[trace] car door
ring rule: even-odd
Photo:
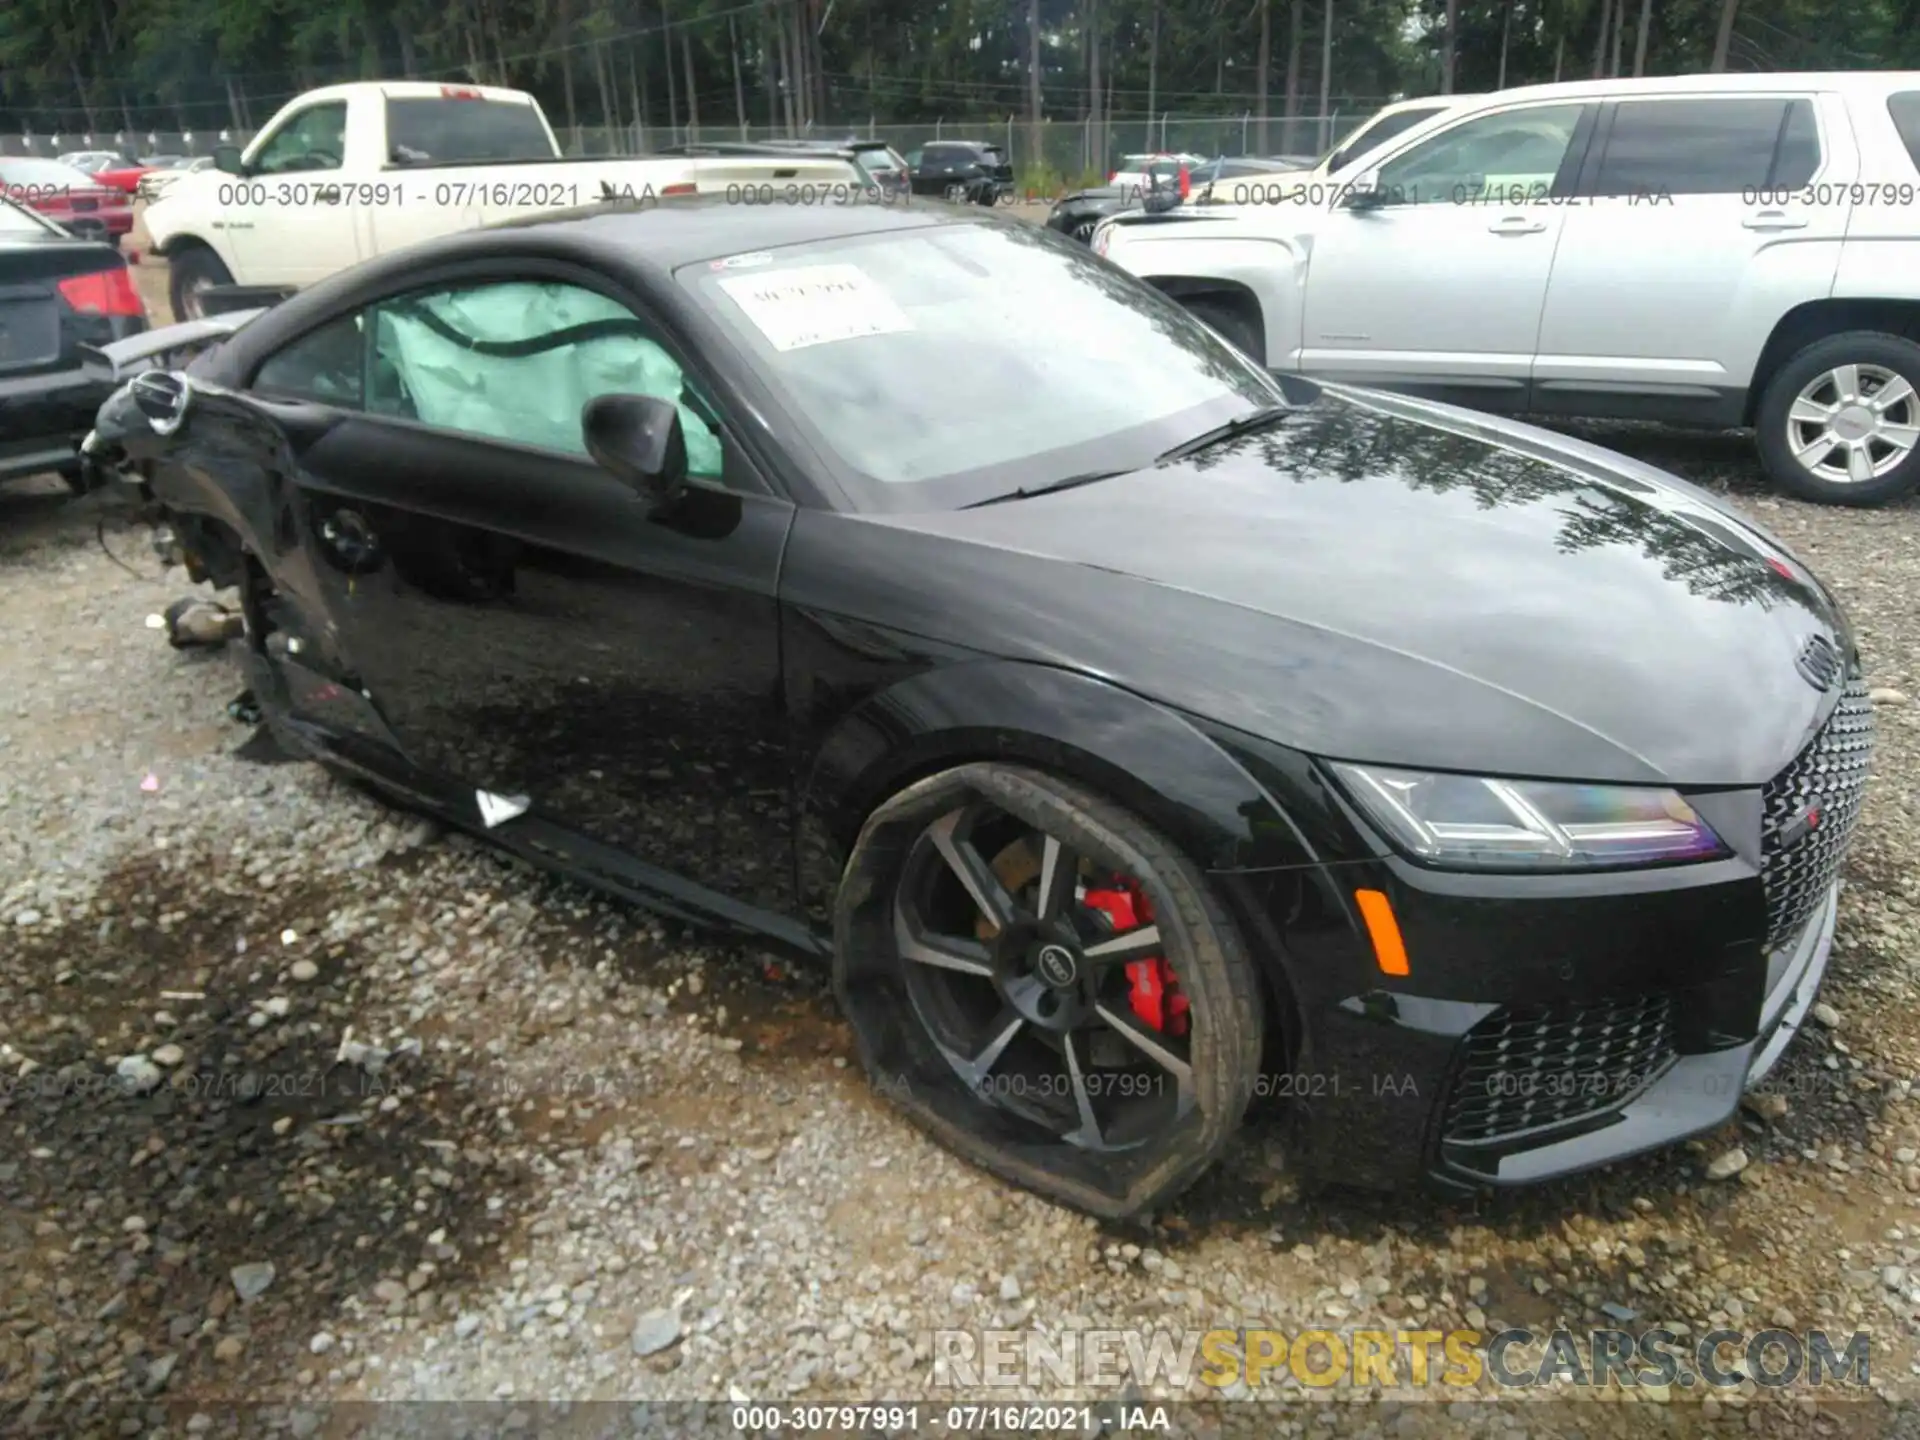
[[[341,185],[347,101],[322,101],[289,115],[253,153],[246,175],[220,184],[221,214],[211,223],[224,230],[238,263],[237,278],[245,284],[304,287],[362,258],[356,216],[361,207],[349,203]]]
[[[572,272],[531,265],[506,276],[427,283],[332,322],[264,363],[253,386],[265,404],[313,404],[334,416],[299,454],[302,538],[338,626],[342,659],[419,772],[472,788],[481,819],[527,809],[666,873],[770,909],[787,910],[792,879],[786,734],[780,688],[776,578],[793,506],[773,494],[693,370],[630,300]],[[591,397],[614,392],[652,393],[678,403],[697,487],[668,512],[650,515],[633,492],[586,456],[579,415]]]
[[[1486,408],[1516,409],[1523,405],[1564,207],[1549,201],[1572,182],[1597,107],[1561,101],[1485,109],[1421,137],[1383,161],[1377,170],[1377,206],[1343,206],[1339,195],[1315,221],[1306,278],[1300,368],[1310,374],[1433,394]]]
[[[1785,91],[1714,96],[1676,95],[1623,99],[1606,107],[1566,218],[1547,296],[1533,378],[1533,408],[1547,413],[1601,413],[1735,425],[1741,423],[1745,388],[1774,324],[1796,306],[1830,294],[1847,225],[1858,159],[1843,108],[1828,112],[1818,95]]]

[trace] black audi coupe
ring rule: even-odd
[[[1709,496],[1653,468],[1530,427],[1427,402],[1274,379],[1177,306],[1061,236],[988,213],[906,206],[737,206],[698,200],[567,212],[457,235],[357,265],[266,311],[181,326],[103,353],[123,381],[88,442],[162,504],[202,578],[239,589],[248,680],[277,741],[597,887],[826,962],[865,1067],[913,1120],[964,1157],[1061,1202],[1110,1217],[1161,1206],[1209,1168],[1261,1098],[1306,1174],[1367,1185],[1509,1186],[1609,1162],[1718,1125],[1778,1060],[1826,972],[1840,870],[1866,786],[1872,723],[1852,633],[1831,593],[1775,540]],[[137,370],[188,341],[206,346],[183,370]]]

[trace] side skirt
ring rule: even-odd
[[[291,716],[288,722],[311,738],[324,763],[356,776],[408,808],[418,810],[552,872],[664,916],[778,948],[798,958],[825,964],[832,955],[831,939],[796,918],[756,907],[634,858],[541,814],[535,809],[491,828],[484,822],[475,789],[395,763],[391,753],[354,736],[324,731]]]

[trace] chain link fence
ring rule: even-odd
[[[672,127],[555,126],[566,153],[581,157],[638,155],[668,145],[700,141],[758,141],[802,137],[819,139],[884,138],[903,154],[940,139],[975,140],[1005,146],[1022,175],[1074,179],[1095,172],[1101,128],[1105,133],[1104,157],[1109,171],[1127,154],[1163,151],[1213,156],[1269,155],[1314,156],[1330,148],[1334,139],[1365,116],[1358,111],[1348,116],[1264,117],[1252,114],[1200,116],[1167,114],[1116,119],[1102,128],[1080,121],[1045,121],[1038,127],[1037,154],[1030,127],[1019,115],[897,124],[871,116],[815,125],[803,131],[724,124]],[[130,131],[0,134],[0,155],[51,157],[83,151],[111,151],[133,159],[159,155],[206,156],[222,143],[246,146],[256,131],[218,129],[190,131]]]

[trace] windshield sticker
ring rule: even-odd
[[[790,269],[765,276],[729,278],[718,283],[776,349],[784,351],[853,338],[913,330],[912,321],[870,276],[853,264],[831,264]]]
[[[770,263],[774,258],[771,252],[753,252],[731,256],[710,262],[710,271],[720,271],[758,266]]]

